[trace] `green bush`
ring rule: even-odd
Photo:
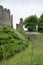
[[[0,34],[0,45],[3,45],[4,49],[5,54],[6,52],[5,57],[7,56],[7,58],[9,58],[13,56],[17,53],[20,52],[20,51],[25,49],[25,47],[27,47],[29,43],[29,42],[25,35],[24,36],[25,32],[14,30],[12,28],[4,26],[1,26],[0,29],[1,33]],[[0,51],[0,58],[3,59],[3,53],[1,48]]]
[[[4,59],[3,58],[3,51],[0,45],[0,60]]]

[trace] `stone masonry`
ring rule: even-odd
[[[0,6],[0,25],[4,25],[13,27],[13,15],[11,15],[10,10],[5,8],[2,7],[4,6]]]
[[[20,23],[18,24],[16,24],[16,29],[23,30],[23,20],[24,19],[20,18]]]

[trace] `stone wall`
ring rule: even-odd
[[[16,24],[16,29],[23,30],[23,19],[21,17],[20,20],[19,24]]]
[[[13,27],[13,16],[11,14],[9,9],[3,8],[3,6],[0,6],[0,25],[4,25]]]

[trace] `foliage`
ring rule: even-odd
[[[43,33],[41,34],[36,35],[32,40],[31,38],[31,41],[28,47],[23,51],[15,55],[15,56],[8,60],[5,60],[6,64],[3,63],[5,62],[0,62],[0,65],[43,65]]]
[[[42,13],[39,19],[39,30],[37,31],[43,32],[43,15]]]
[[[25,49],[25,47],[27,47],[29,43],[28,39],[23,35],[25,33],[22,33],[13,29],[9,27],[4,26],[0,26],[0,46],[3,45],[3,49],[2,46],[0,49],[0,58],[3,59],[3,52],[5,54],[5,58],[9,58],[9,57],[13,56],[17,53],[20,52],[20,51]],[[1,50],[3,50],[4,47],[4,52]],[[6,56],[7,56],[8,57],[6,57]]]
[[[42,13],[39,19],[39,26],[43,26],[43,15]]]
[[[29,30],[27,31],[35,31],[35,28],[38,23],[38,19],[36,15],[32,15],[30,16],[26,18],[25,18],[24,23],[25,27]]]

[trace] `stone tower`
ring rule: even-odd
[[[0,25],[10,26],[13,27],[13,16],[11,14],[9,9],[3,8],[3,6],[0,6]]]
[[[20,23],[18,24],[16,24],[16,29],[23,30],[23,18],[20,18]]]

